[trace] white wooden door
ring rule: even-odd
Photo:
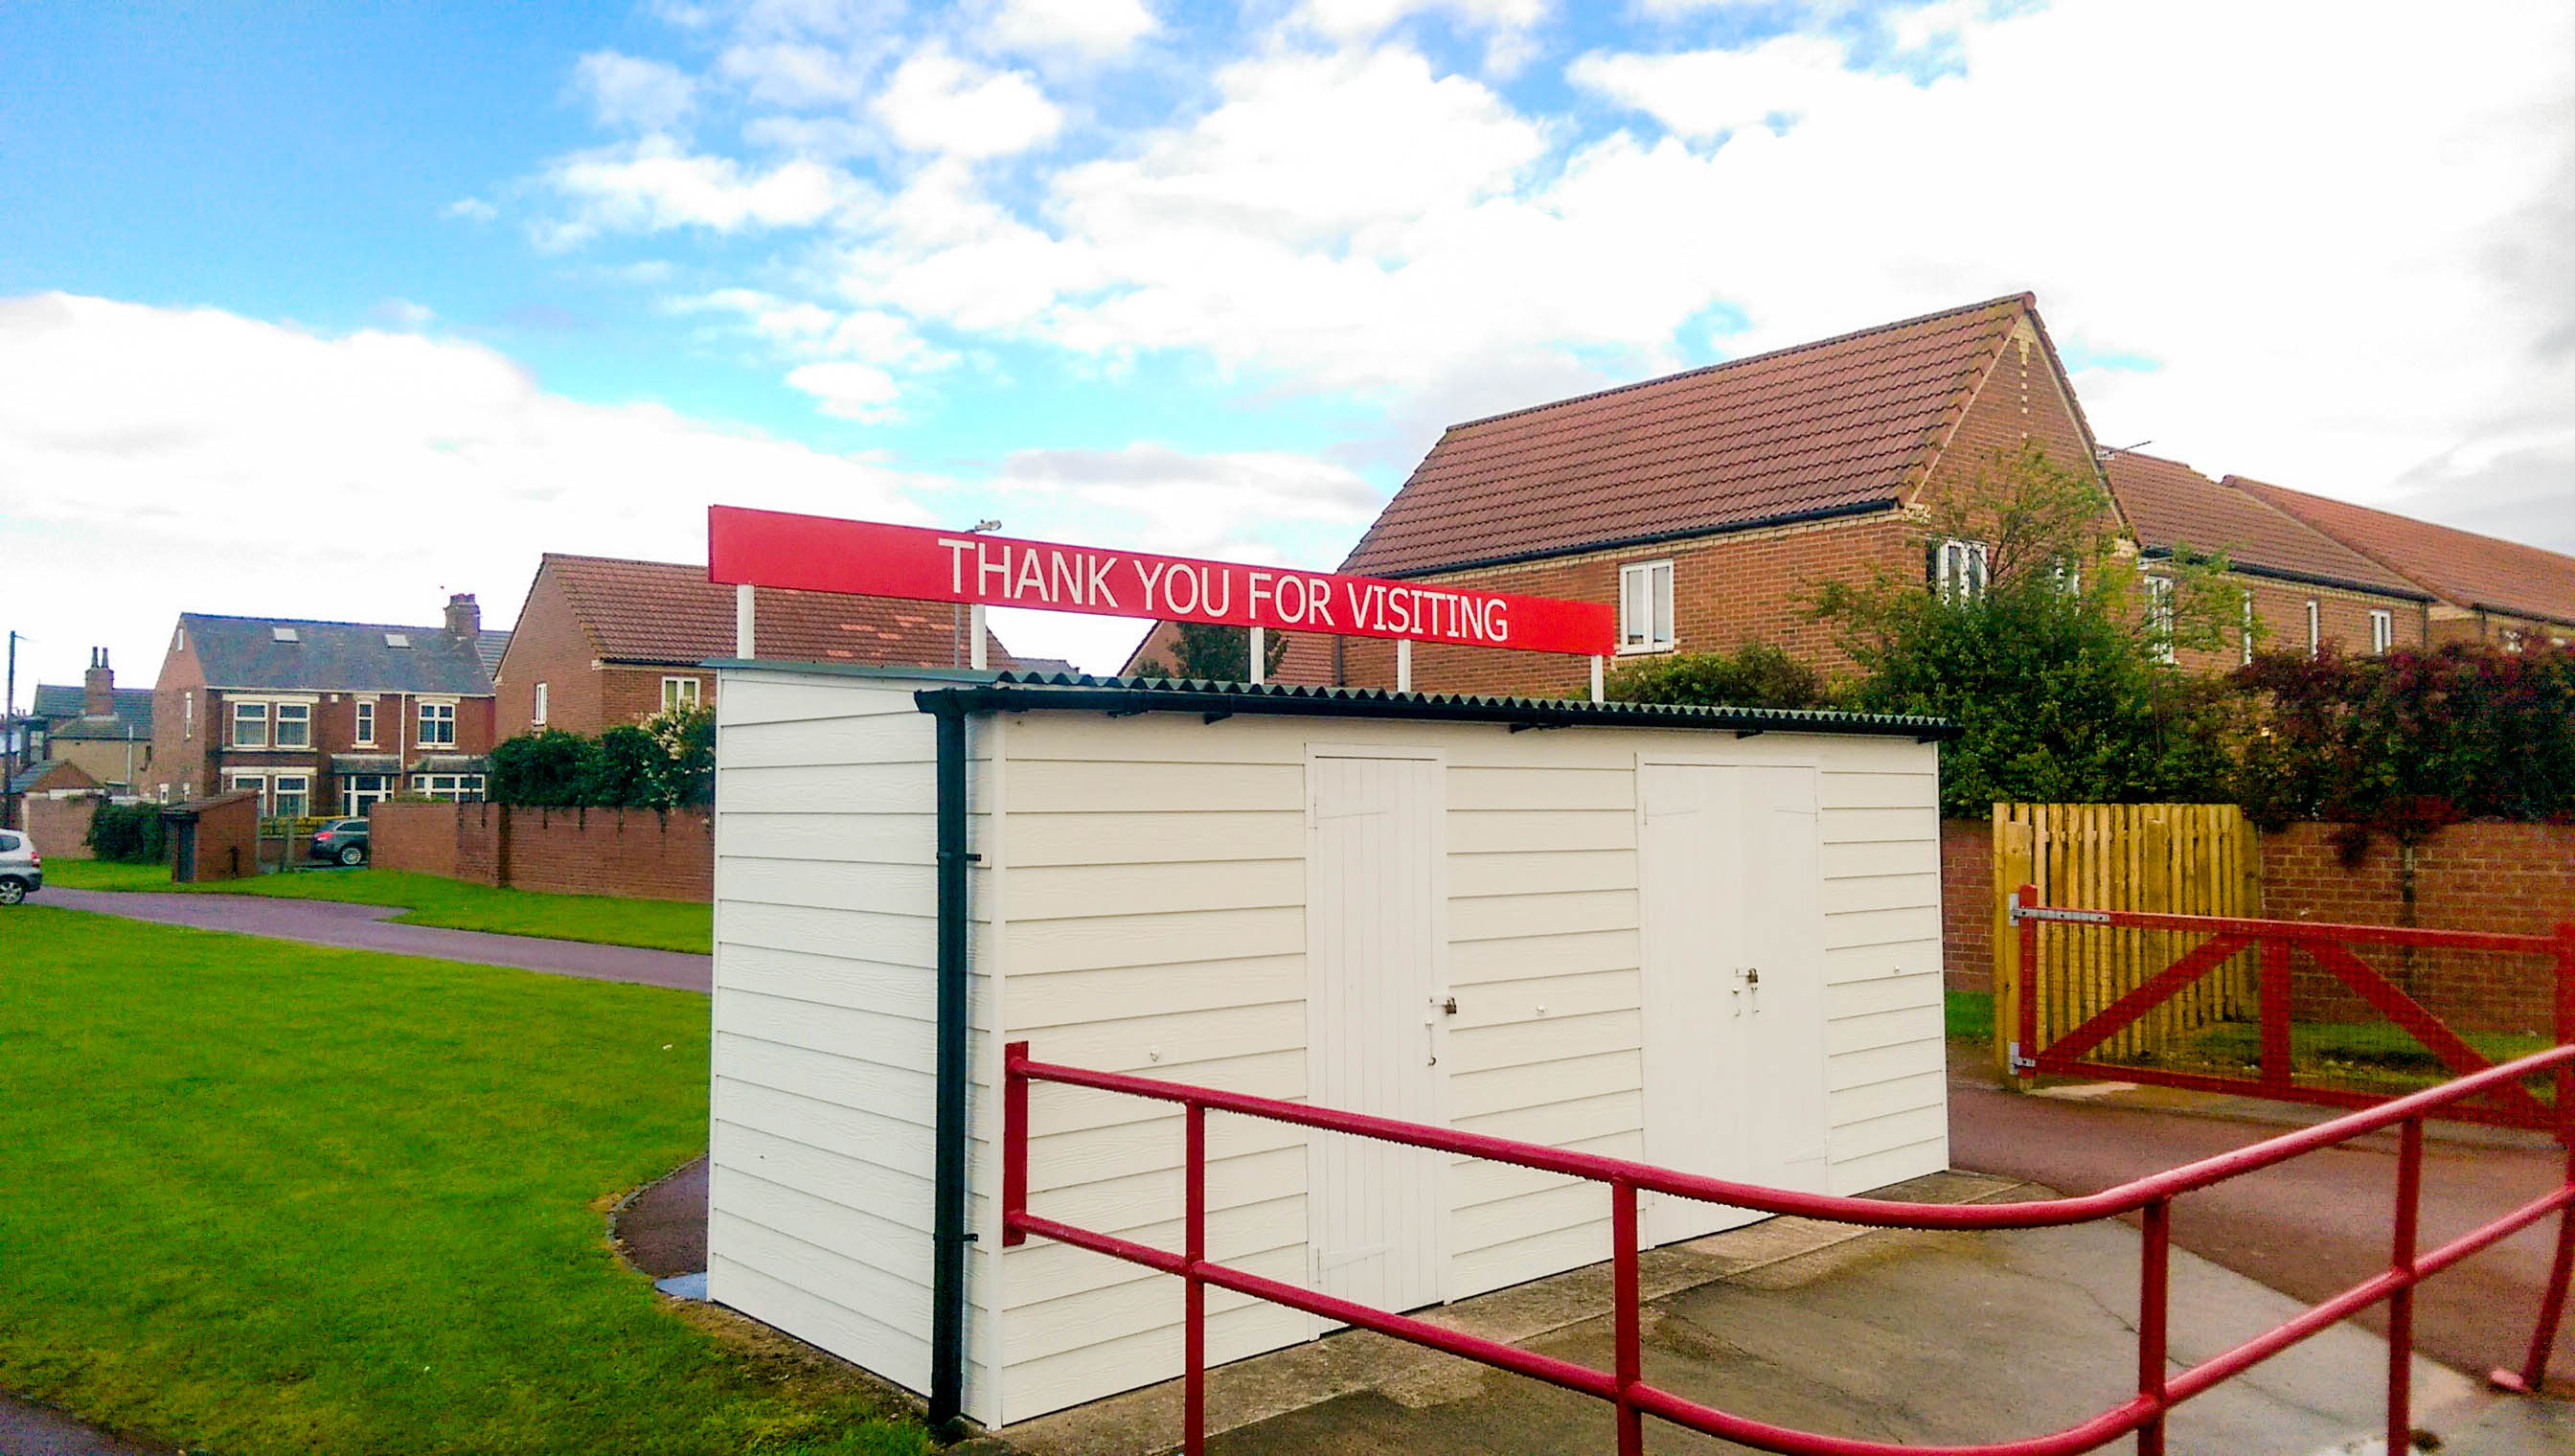
[[[1443,1122],[1438,1066],[1444,987],[1443,781],[1440,761],[1424,758],[1318,755],[1308,761],[1308,1084],[1311,1103],[1437,1125]],[[1316,1289],[1395,1312],[1439,1302],[1444,1268],[1443,1158],[1436,1153],[1318,1131],[1308,1142],[1308,1218]]]
[[[1825,1185],[1823,991],[1814,770],[1808,767],[1640,764],[1640,874],[1644,1034],[1643,1061],[1646,1160],[1676,1169],[1777,1187],[1820,1191]],[[1752,1221],[1757,1212],[1687,1200],[1654,1198],[1647,1201],[1644,1240],[1659,1245]]]

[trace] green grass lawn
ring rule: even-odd
[[[1993,995],[1989,992],[1967,992],[1948,990],[1944,992],[1945,1034],[1949,1039],[1968,1039],[1989,1043],[1993,1034]]]
[[[111,890],[174,889],[201,892],[256,894],[408,907],[397,922],[704,953],[711,949],[711,905],[700,903],[503,889],[422,873],[377,868],[300,870],[204,884],[172,885],[165,866],[120,864],[91,860],[49,859],[44,867],[48,886]]]
[[[0,913],[0,1385],[96,1420],[231,1456],[318,1452],[462,1453],[828,1451],[837,1456],[913,1456],[931,1445],[871,1388],[824,1365],[720,1342],[614,1258],[603,1233],[606,1202],[703,1150],[707,1132],[708,1001],[686,992],[224,935],[29,906]]]

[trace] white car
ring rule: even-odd
[[[0,830],[0,905],[15,904],[43,886],[42,859],[28,835],[18,831]]]

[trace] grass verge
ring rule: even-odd
[[[203,884],[171,884],[166,867],[51,858],[44,866],[48,886],[109,890],[173,890],[261,895],[407,907],[396,922],[701,953],[711,950],[712,906],[699,903],[498,888],[429,874],[378,868],[299,870]]]
[[[1945,990],[1944,997],[1945,1034],[1951,1040],[1968,1039],[1989,1043],[1993,1034],[1993,993]]]
[[[878,1391],[835,1367],[721,1342],[613,1258],[601,1222],[607,1201],[704,1149],[707,1130],[707,1000],[690,993],[224,935],[28,905],[0,913],[8,990],[0,1004],[0,1383],[90,1419],[237,1456],[312,1452],[829,1451],[838,1456],[916,1456],[932,1446]]]

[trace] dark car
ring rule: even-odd
[[[309,849],[310,858],[353,866],[365,863],[369,857],[369,821],[364,818],[344,818],[327,822],[315,828]]]

